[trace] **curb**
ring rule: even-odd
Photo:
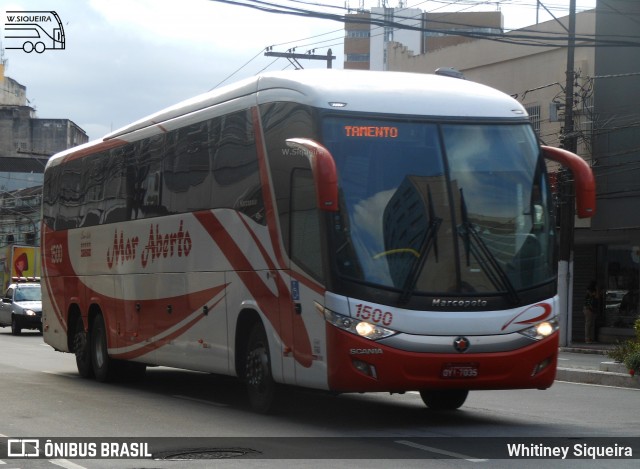
[[[559,347],[559,351],[562,352],[578,353],[587,354],[592,354],[605,355],[609,349],[605,348],[595,347],[589,348],[585,346],[579,347],[581,346],[567,346],[565,347]]]
[[[558,367],[556,374],[556,380],[563,381],[587,384],[592,384],[619,387],[623,387],[635,389],[640,389],[640,377],[633,377],[626,373],[610,371],[604,371],[586,370],[571,368],[562,368]],[[623,365],[610,362],[605,362],[600,366],[610,363],[613,365],[618,365],[623,367]]]
[[[571,368],[557,367],[556,380],[569,382],[599,385],[640,389],[640,376],[631,376],[626,368],[624,364],[612,361],[601,361],[597,369],[591,368]],[[559,347],[559,352],[564,352],[577,353],[606,356],[608,351],[614,347],[608,344],[572,344],[568,346]]]

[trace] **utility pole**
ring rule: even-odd
[[[336,59],[336,56],[332,55],[332,50],[329,48],[326,55],[319,55],[308,53],[296,53],[292,50],[285,52],[272,52],[269,47],[264,55],[272,57],[281,57],[286,58],[293,64],[296,69],[303,69],[302,65],[299,63],[297,59],[317,60],[326,60],[328,69],[332,69],[332,61]]]
[[[563,168],[559,175],[560,230],[558,284],[559,288],[559,305],[561,320],[564,319],[564,333],[561,338],[561,345],[567,345],[571,338],[573,301],[573,249],[575,213],[574,204],[575,196],[572,181],[572,176],[569,170]],[[574,116],[573,112],[574,100],[574,83],[575,79],[574,64],[575,42],[576,0],[570,0],[569,26],[568,33],[565,96],[565,106],[564,129],[561,142],[563,148],[574,153],[577,151],[577,141],[574,130]]]
[[[574,98],[574,89],[575,75],[574,66],[575,44],[576,12],[576,0],[570,0],[570,11],[569,20],[568,43],[566,77],[565,98],[565,113],[564,126],[563,147],[567,150],[575,153],[577,149],[577,143],[574,131],[574,116],[573,112]]]

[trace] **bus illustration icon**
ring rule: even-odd
[[[37,53],[42,53],[46,50],[60,50],[65,49],[65,36],[63,26],[59,16],[55,11],[6,11],[5,22],[4,49],[21,49],[25,52],[30,53],[34,51]]]

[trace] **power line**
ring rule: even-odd
[[[430,32],[488,40],[505,43],[533,46],[550,47],[556,46],[560,43],[566,43],[569,36],[531,31],[523,31],[506,35],[502,33],[479,31],[469,31],[453,29],[433,29],[417,26],[404,24],[398,21],[372,17],[367,18],[353,15],[341,15],[299,8],[261,0],[210,0],[216,2],[260,10],[268,13],[281,14],[321,19],[326,19],[346,23],[364,24],[423,32]],[[576,47],[640,47],[640,37],[636,36],[609,36],[603,39],[594,35],[583,34],[575,37]],[[462,24],[442,21],[440,23],[457,26]]]
[[[233,76],[245,67],[263,53],[264,49],[259,52],[243,65],[237,69],[228,76],[221,81],[212,88],[208,91],[210,91],[216,88]]]
[[[210,0],[212,1],[261,10],[270,13],[285,14],[338,21],[344,23],[367,23],[372,26],[371,31],[390,27],[394,29],[406,29],[427,32],[435,32],[478,39],[485,39],[509,44],[544,47],[555,47],[566,42],[569,38],[560,32],[542,32],[523,28],[517,33],[492,33],[473,31],[463,31],[454,28],[449,30],[441,29],[435,30],[403,24],[403,21],[418,18],[423,15],[403,17],[396,13],[412,9],[426,2],[422,1],[407,7],[394,9],[394,21],[387,21],[384,17],[362,18],[355,18],[351,15],[338,15],[285,5],[264,0]],[[576,47],[640,46],[640,36],[600,36],[583,34],[576,37]],[[534,6],[530,3],[505,0],[495,2],[481,1],[458,0],[453,2],[440,2],[442,5],[424,13],[428,13],[451,6],[465,6],[452,14],[485,4],[530,6]],[[288,0],[289,2],[304,5],[341,10],[348,12],[354,11],[353,8],[300,0]],[[296,46],[301,48],[315,46],[333,41],[338,41],[321,47],[330,47],[344,44],[344,36],[329,38]],[[291,44],[326,36],[345,31],[341,28],[324,33],[272,45],[271,48],[281,45]],[[264,51],[261,51],[217,85],[219,86],[241,70],[258,57]],[[434,23],[452,26],[474,26],[455,22],[444,21],[442,17],[438,20],[428,20]],[[547,3],[547,9],[563,11],[567,10],[566,6],[551,5]],[[264,67],[262,71],[271,66],[275,61]]]

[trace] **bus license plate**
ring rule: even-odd
[[[447,363],[442,366],[441,372],[441,378],[474,378],[478,377],[478,373],[479,363]]]

